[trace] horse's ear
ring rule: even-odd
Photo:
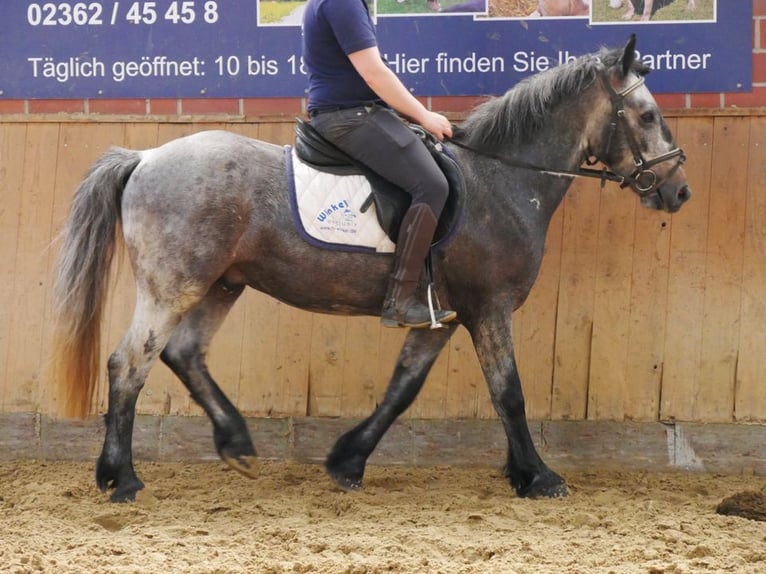
[[[634,32],[630,37],[624,49],[622,61],[622,66],[623,76],[627,76],[632,66],[635,59],[635,54],[636,36]]]

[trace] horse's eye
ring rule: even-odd
[[[654,112],[653,111],[649,111],[642,114],[641,117],[642,122],[647,124],[652,123],[655,121],[656,117]]]

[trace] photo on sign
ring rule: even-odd
[[[591,21],[595,24],[620,24],[683,22],[716,22],[717,0],[591,0],[593,7]]]
[[[535,18],[577,18],[590,17],[590,5],[593,0],[489,0],[489,9],[488,14],[490,18],[518,19]]]
[[[374,20],[377,15],[386,17],[405,16],[426,16],[489,15],[489,3],[494,0],[378,0],[367,3]],[[258,26],[301,26],[307,0],[258,0]]]
[[[488,15],[488,3],[492,0],[376,0],[376,11],[382,17],[411,16],[417,15],[422,16],[479,15]]]
[[[556,18],[588,18],[592,24],[624,24],[672,22],[716,22],[717,0],[376,0],[368,3],[374,16],[393,17],[471,15],[477,18],[501,19]],[[301,26],[306,0],[258,0],[258,26]]]
[[[258,26],[295,26],[300,27],[302,24],[304,11],[307,3],[306,0],[258,0]]]

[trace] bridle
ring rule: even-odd
[[[625,98],[638,88],[644,85],[645,79],[643,75],[631,85],[618,92],[612,86],[605,71],[599,73],[599,79],[610,98],[612,109],[612,116],[606,141],[605,152],[608,156],[612,141],[619,124],[623,125],[623,132],[630,148],[633,158],[635,169],[628,177],[617,176],[623,180],[619,182],[621,189],[630,186],[641,198],[655,191],[682,166],[686,158],[682,150],[677,147],[650,160],[646,160],[643,155],[634,133],[628,124],[623,104]],[[678,158],[675,164],[664,178],[660,179],[652,167],[660,163],[674,159]],[[591,165],[590,159],[585,161]]]
[[[581,166],[574,170],[565,170],[553,169],[487,152],[475,148],[457,139],[447,139],[453,144],[478,154],[495,159],[507,165],[556,176],[581,176],[601,179],[602,188],[607,180],[619,183],[621,188],[630,186],[641,198],[654,192],[681,167],[686,158],[682,150],[677,147],[650,160],[645,159],[627,120],[623,104],[626,97],[645,83],[645,76],[640,76],[638,80],[620,91],[616,91],[609,81],[606,69],[602,67],[599,73],[599,79],[610,98],[612,109],[612,113],[605,151],[607,155],[612,144],[613,136],[621,124],[632,153],[635,167],[634,171],[628,176],[619,175],[606,168],[600,170]],[[664,178],[659,178],[652,166],[677,158],[676,163]],[[603,161],[596,156],[591,155],[583,159],[584,163],[591,166]]]

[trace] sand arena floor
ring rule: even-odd
[[[334,488],[320,466],[264,462],[259,477],[250,481],[222,464],[136,463],[147,486],[135,503],[114,505],[94,487],[92,463],[18,461],[0,463],[0,571],[14,573],[307,573],[402,573],[603,574],[766,573],[766,522],[715,514],[716,505],[725,497],[744,490],[766,491],[766,477],[618,472],[565,472],[572,495],[561,500],[528,500],[516,498],[497,468],[369,468],[364,491],[347,494]]]

